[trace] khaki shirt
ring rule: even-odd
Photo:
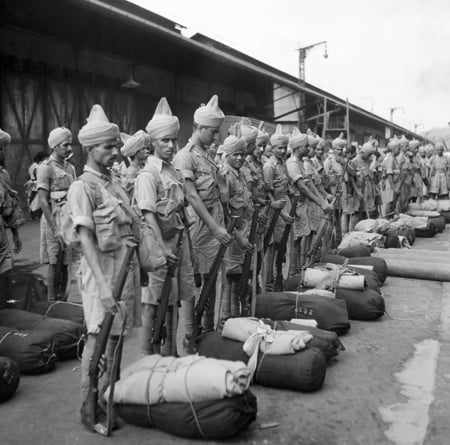
[[[268,161],[264,165],[263,169],[264,177],[264,181],[266,185],[267,190],[272,191],[275,200],[286,198],[288,193],[288,176],[285,162],[277,159],[273,154]]]

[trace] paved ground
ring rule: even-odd
[[[450,284],[389,277],[383,288],[388,314],[376,322],[353,322],[350,332],[341,339],[346,349],[328,369],[324,387],[316,393],[306,394],[255,386],[253,390],[258,399],[259,412],[257,421],[250,430],[230,443],[330,445],[373,445],[386,444],[409,445],[417,444],[440,445],[450,444],[450,394],[448,390],[450,375]],[[23,376],[19,389],[14,398],[0,406],[0,445],[83,444],[113,443],[118,444],[153,444],[190,443],[158,431],[126,425],[108,439],[86,432],[78,422],[79,399],[78,394],[79,373],[76,361],[60,362],[54,372],[38,376]],[[38,227],[34,222],[23,229],[24,250],[18,262],[37,263]],[[450,231],[447,227],[445,232],[431,239],[418,239],[414,248],[449,251]],[[124,363],[128,363],[136,357],[138,345],[138,332],[126,341]],[[279,426],[269,429],[260,429],[266,422],[277,422]],[[46,269],[36,268],[42,273]]]

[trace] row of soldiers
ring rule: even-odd
[[[249,299],[242,299],[249,283],[242,280],[243,265],[249,257],[253,258],[253,294],[261,288],[272,290],[280,261],[287,261],[280,252],[289,252],[289,275],[299,273],[308,261],[306,254],[323,220],[333,221],[335,242],[361,218],[385,216],[404,206],[411,199],[421,199],[425,193],[440,195],[448,194],[447,183],[448,165],[439,145],[433,156],[426,160],[418,142],[392,138],[386,150],[380,150],[372,138],[361,147],[349,145],[342,135],[333,140],[327,153],[325,141],[310,131],[303,133],[295,127],[289,136],[284,134],[280,125],[270,137],[261,127],[255,128],[247,118],[232,126],[215,156],[211,156],[211,147],[215,145],[225,117],[219,107],[217,95],[194,112],[194,131],[187,144],[178,150],[179,119],[172,114],[166,99],[162,98],[146,128],[130,136],[121,134],[117,125],[110,122],[100,106],[95,104],[85,124],[77,134],[87,159],[82,173],[77,179],[73,167],[67,160],[71,154],[72,134],[68,128],[54,128],[47,140],[52,153],[37,169],[37,187],[42,211],[41,230],[41,260],[49,265],[48,277],[49,299],[58,299],[57,273],[62,276],[63,290],[73,264],[77,264],[77,277],[89,335],[82,356],[82,400],[86,400],[89,384],[88,371],[98,333],[106,312],[116,306],[112,292],[128,247],[137,244],[136,220],[151,228],[152,239],[163,257],[165,266],[150,272],[140,270],[138,259],[135,255],[122,292],[120,309],[108,343],[106,354],[109,363],[118,347],[120,334],[142,324],[142,353],[155,353],[154,334],[155,318],[168,270],[176,268],[171,287],[169,308],[166,315],[167,338],[160,353],[182,355],[193,352],[195,303],[204,285],[217,278],[208,274],[221,245],[227,247],[222,274],[222,286],[214,286],[202,318],[203,333],[213,330],[215,321],[242,314]],[[77,243],[64,245],[68,233],[67,216],[76,232]],[[119,154],[128,161],[128,166],[117,164]],[[290,242],[286,244],[286,228],[290,229]],[[106,372],[104,386],[110,377]]]

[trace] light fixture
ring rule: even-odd
[[[130,71],[130,75],[127,81],[123,82],[121,85],[122,88],[134,89],[140,87],[141,85],[140,83],[135,80],[133,76],[134,72],[134,67],[132,67]]]

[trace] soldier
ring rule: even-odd
[[[435,147],[436,154],[432,156],[429,163],[430,173],[430,197],[436,199],[448,197],[449,187],[448,177],[450,169],[450,163],[448,158],[443,155],[444,151],[444,147],[442,143],[438,142]]]
[[[226,160],[220,172],[222,201],[227,206],[227,212],[230,217],[235,216],[239,218],[236,226],[235,237],[225,255],[226,281],[223,296],[221,300],[220,318],[223,323],[227,318],[242,315],[238,299],[240,280],[245,253],[252,254],[253,247],[248,239],[253,207],[247,177],[242,171],[246,155],[247,144],[245,139],[230,135],[225,140],[223,144],[223,152]]]
[[[401,182],[400,193],[397,206],[400,212],[405,212],[411,195],[412,182],[413,174],[412,169],[412,165],[408,153],[409,141],[403,134],[402,137],[399,142],[400,142],[400,150],[397,158],[400,169]]]
[[[281,125],[277,125],[275,133],[270,138],[270,143],[272,147],[272,155],[264,165],[263,169],[265,186],[267,195],[270,201],[271,211],[269,215],[269,226],[275,210],[280,210],[280,216],[277,220],[277,224],[273,233],[267,250],[265,263],[266,267],[266,276],[263,278],[269,289],[273,286],[274,280],[274,253],[281,239],[285,226],[286,222],[291,220],[289,215],[290,207],[288,181],[285,159],[289,137],[283,134]]]
[[[121,138],[124,144],[121,148],[122,156],[130,158],[129,166],[126,169],[122,177],[122,182],[125,190],[130,198],[132,198],[134,191],[134,185],[137,175],[144,166],[145,162],[149,155],[150,141],[149,135],[142,130],[138,130],[135,134],[131,136],[121,133]]]
[[[51,131],[48,138],[48,144],[51,150],[50,156],[39,165],[37,171],[37,187],[42,214],[40,228],[40,257],[42,264],[48,264],[47,284],[49,301],[64,299],[69,277],[68,266],[73,262],[72,249],[65,247],[60,236],[58,224],[60,215],[66,203],[68,191],[76,176],[74,167],[66,160],[72,150],[72,135],[69,129],[60,126]]]
[[[255,142],[255,146],[252,152],[247,154],[246,160],[252,180],[252,198],[254,202],[258,202],[264,204],[266,195],[264,181],[264,177],[262,157],[269,139],[268,134],[258,129],[258,133]]]
[[[194,271],[205,281],[207,277],[211,263],[218,251],[219,244],[227,245],[231,242],[231,238],[224,226],[224,216],[219,194],[218,183],[218,168],[207,152],[208,148],[217,137],[225,116],[218,106],[218,96],[213,96],[207,105],[203,105],[194,112],[194,132],[188,144],[175,155],[173,166],[180,170],[185,180],[185,196],[195,212],[195,221],[191,234],[196,263]],[[203,317],[202,324],[204,332],[212,331],[214,326],[214,310],[215,294],[210,296],[210,303],[207,307],[207,311]]]
[[[425,182],[428,182],[426,175],[426,166],[424,160],[419,153],[419,148],[421,145],[419,141],[414,139],[409,142],[409,148],[412,154],[412,158],[411,163],[412,163],[413,181],[412,185],[411,194],[412,201],[421,204],[423,200],[424,192]]]
[[[153,229],[156,237],[163,249],[167,264],[178,268],[172,280],[168,310],[165,323],[167,334],[166,340],[161,350],[162,355],[171,355],[173,338],[177,338],[177,350],[179,355],[187,354],[193,329],[194,307],[194,291],[193,270],[189,251],[188,228],[185,227],[182,243],[179,253],[174,253],[178,230],[183,227],[185,199],[183,187],[185,183],[180,171],[173,167],[172,160],[177,149],[177,139],[180,127],[177,116],[173,116],[166,98],[162,98],[159,103],[153,116],[146,127],[154,154],[148,158],[145,166],[137,176],[135,188],[135,200],[146,221]],[[149,273],[149,285],[142,294],[143,309],[142,314],[143,335],[142,350],[145,355],[155,352],[151,343],[158,302],[162,295],[163,285],[167,271],[167,265],[154,272]],[[176,327],[177,314],[179,301],[181,305],[181,319],[183,326],[176,334],[171,327]],[[181,335],[185,332],[186,339]]]
[[[116,124],[110,123],[100,105],[94,105],[87,122],[79,131],[78,137],[87,158],[83,173],[70,187],[67,199],[69,212],[80,241],[82,254],[78,275],[87,331],[87,339],[84,347],[81,364],[81,395],[82,399],[81,420],[90,429],[89,421],[86,411],[85,404],[89,389],[89,367],[93,356],[96,339],[105,315],[116,304],[112,292],[128,246],[132,247],[136,245],[131,226],[133,217],[131,213],[128,198],[118,179],[110,170],[118,151],[119,128]],[[139,309],[140,290],[138,276],[137,260],[134,259],[125,282],[121,298],[120,309],[116,315],[106,350],[107,365],[100,390],[100,396],[109,383],[112,366],[113,356],[120,357],[121,353],[118,342],[121,331],[127,334],[135,324],[140,325],[140,318],[136,313]],[[117,224],[107,224],[113,219]]]
[[[301,132],[295,127],[289,139],[289,145],[292,151],[292,155],[286,162],[287,171],[292,186],[298,191],[299,195],[292,231],[292,238],[293,242],[291,248],[289,275],[294,275],[299,273],[305,262],[305,256],[309,239],[309,235],[315,230],[317,230],[317,226],[312,226],[309,214],[309,207],[312,203],[319,206],[324,211],[329,210],[329,205],[310,185],[311,180],[309,179],[304,166],[303,160],[307,155],[309,150],[308,145],[308,135]]]
[[[394,136],[388,144],[388,149],[390,150],[383,162],[383,167],[386,173],[386,188],[384,197],[385,209],[385,216],[392,216],[396,210],[396,205],[401,187],[400,167],[397,158],[400,146],[398,137]]]
[[[376,159],[374,156],[374,148],[371,141],[364,143],[360,151],[352,161],[348,170],[350,174],[355,195],[355,206],[359,213],[355,212],[352,222],[352,228],[356,225],[357,221],[361,219],[376,218],[376,207],[375,203],[376,191],[375,181],[376,165]]]
[[[346,162],[343,153],[344,150],[347,145],[347,141],[343,137],[343,132],[339,136],[332,141],[332,152],[329,153],[327,158],[324,162],[324,173],[327,178],[327,181],[330,193],[333,197],[338,192],[341,192],[341,198],[336,204],[335,212],[336,234],[336,242],[339,243],[343,233],[348,232],[348,219],[347,215],[343,214],[343,210],[346,206],[347,202],[346,198],[347,194],[346,185],[346,181],[342,179],[344,175],[347,176],[345,169]],[[340,183],[340,190],[338,191],[337,188]]]
[[[4,150],[11,142],[11,138],[8,133],[0,129],[0,288],[2,292],[2,296],[5,296],[6,301],[9,297],[10,286],[7,274],[13,267],[13,257],[11,253],[17,254],[21,252],[22,245],[19,234],[18,227],[21,221],[18,221],[14,212],[12,200],[12,192],[9,174],[4,168],[4,163],[5,159]],[[12,253],[7,238],[6,227],[11,229],[13,237],[14,248]]]

